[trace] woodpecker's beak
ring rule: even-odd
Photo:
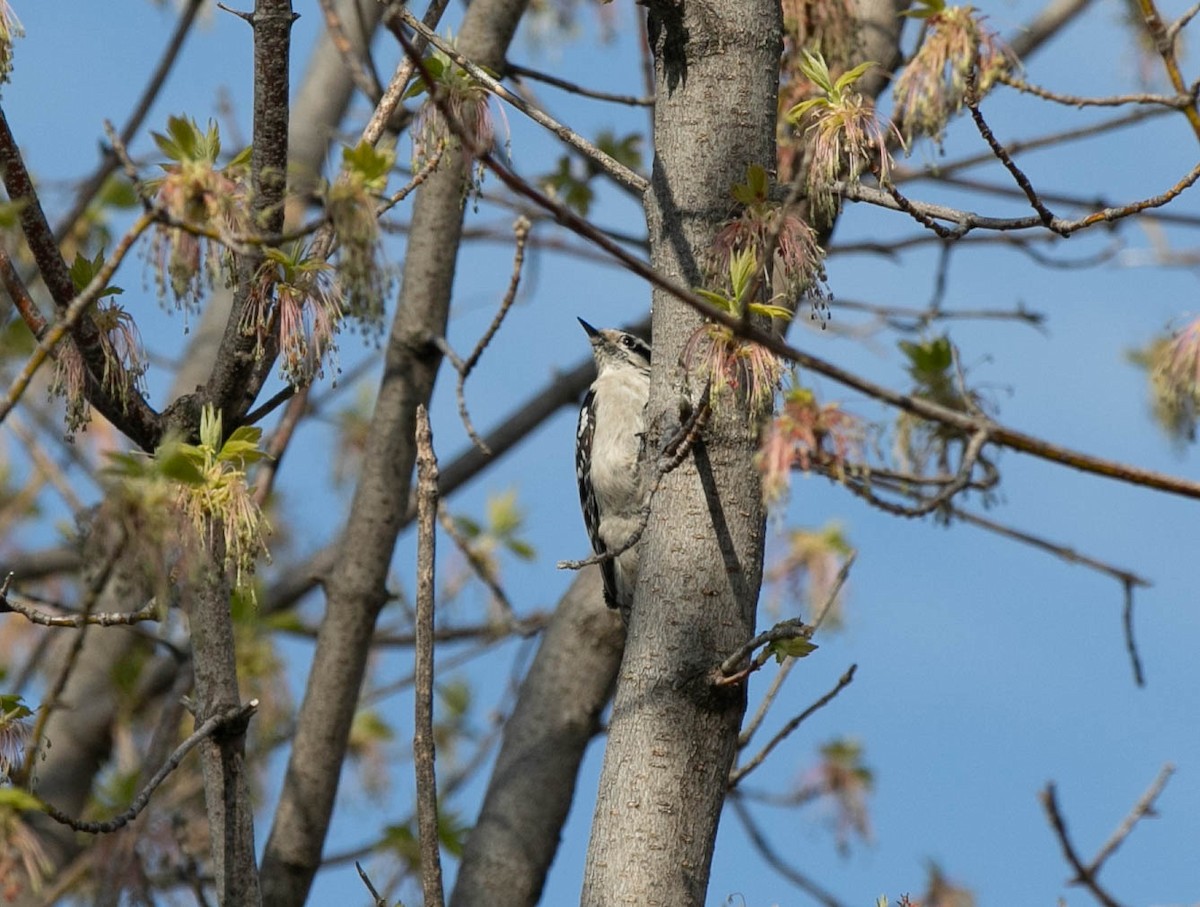
[[[587,322],[581,318],[577,318],[577,319],[589,337],[594,341],[598,336],[600,332]]]

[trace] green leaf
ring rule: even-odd
[[[478,538],[483,532],[482,525],[468,516],[454,516],[454,522],[457,529],[466,539],[471,540]]]
[[[858,65],[844,73],[838,78],[835,84],[835,91],[840,94],[847,89],[867,72],[876,65],[873,61],[867,61]]]
[[[787,321],[791,319],[793,314],[791,310],[785,307],[773,304],[751,303],[748,307],[751,313]]]
[[[765,169],[760,164],[751,164],[747,169],[747,179],[745,184],[736,184],[731,191],[734,198],[742,204],[747,206],[763,204],[767,199],[769,180]]]
[[[343,146],[342,166],[343,172],[357,176],[369,190],[383,191],[395,160],[395,152],[387,148],[377,148],[363,140],[354,148]]]
[[[734,253],[731,257],[729,265],[731,284],[735,297],[740,299],[749,288],[758,270],[757,256],[754,250],[750,248],[746,248]]]
[[[523,560],[532,561],[536,556],[536,549],[531,545],[523,540],[515,539],[507,539],[505,544],[509,551],[517,557]]]
[[[26,706],[22,697],[18,694],[2,694],[0,698],[0,711],[6,721],[19,720],[33,715],[33,710]]]
[[[430,55],[422,60],[423,67],[429,78],[435,83],[441,79],[448,62],[438,55]],[[417,97],[426,92],[428,87],[425,77],[419,70],[417,77],[404,94],[403,100]]]
[[[510,536],[522,527],[524,515],[517,503],[517,494],[515,489],[510,489],[504,493],[490,495],[486,506],[487,514],[487,521],[490,532],[499,538],[504,538]]]
[[[134,208],[140,203],[136,192],[127,179],[114,175],[106,180],[97,196],[97,202],[102,206],[123,209]]]
[[[221,448],[222,420],[221,413],[211,404],[206,404],[202,410],[201,417],[200,434],[201,444],[214,453]]]
[[[458,680],[436,686],[436,690],[439,700],[448,713],[451,720],[459,718],[465,715],[471,705],[471,688],[464,682]]]
[[[774,655],[778,663],[782,663],[787,657],[804,658],[819,647],[810,640],[802,637],[796,637],[791,639],[775,640],[768,644],[767,650]]]
[[[918,19],[929,19],[945,11],[946,7],[944,0],[915,0],[914,5],[908,9],[901,12],[901,16]]]
[[[0,788],[0,809],[6,809],[15,812],[40,812],[45,810],[43,803],[35,796],[24,789],[12,787]]]
[[[601,150],[631,169],[638,170],[644,165],[641,150],[643,139],[640,133],[631,133],[619,139],[608,129],[598,134],[595,145]]]
[[[695,292],[707,300],[715,307],[721,310],[732,314],[736,312],[737,307],[735,302],[722,294],[711,291],[701,288],[695,288]]]
[[[182,484],[196,486],[204,484],[206,478],[198,465],[195,457],[183,449],[185,445],[175,444],[169,446],[165,449],[161,448],[157,458],[159,471],[166,477]]]

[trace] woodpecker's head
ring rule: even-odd
[[[635,335],[615,329],[597,329],[579,317],[580,323],[588,335],[598,372],[602,374],[609,370],[630,367],[645,371],[650,369],[651,350],[650,345]]]

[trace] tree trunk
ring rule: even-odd
[[[715,666],[752,635],[762,572],[764,513],[755,458],[758,414],[732,393],[719,398],[710,424],[689,458],[664,480],[652,503],[623,665],[618,684],[584,880],[584,907],[625,904],[683,906],[704,904],[716,831],[745,704],[744,687],[713,685]],[[653,266],[688,287],[703,284],[700,264],[720,223],[732,213],[731,189],[754,163],[774,171],[778,76],[782,25],[778,0],[689,0],[685,3],[653,2],[649,9],[649,33],[655,58],[655,162],[646,204]],[[654,456],[677,429],[681,400],[689,394],[678,360],[685,341],[702,320],[670,295],[654,292],[654,362],[647,416],[647,456]]]
[[[345,530],[339,541],[339,556],[325,581],[327,602],[280,799],[262,862],[263,902],[270,907],[290,907],[304,903],[320,861],[376,621],[388,597],[385,585],[398,532],[406,522],[415,453],[414,439],[416,406],[429,403],[441,357],[431,339],[445,334],[462,223],[465,172],[461,151],[452,148],[416,195],[398,305],[385,352],[385,367],[368,435],[367,450]],[[468,9],[458,41],[459,50],[480,64],[500,70],[509,43],[526,5],[526,0],[475,0]]]
[[[624,642],[624,630],[617,615],[603,604],[599,569],[592,567],[582,572],[568,589],[543,635],[536,656],[520,688],[514,712],[506,724],[503,740],[479,816],[468,838],[450,903],[452,907],[532,907],[538,903],[573,797],[580,762],[590,741],[598,733],[600,716],[611,695]]]

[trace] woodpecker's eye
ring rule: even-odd
[[[621,343],[624,347],[629,348],[633,348],[634,345],[633,338],[627,335],[626,335],[621,338]]]

